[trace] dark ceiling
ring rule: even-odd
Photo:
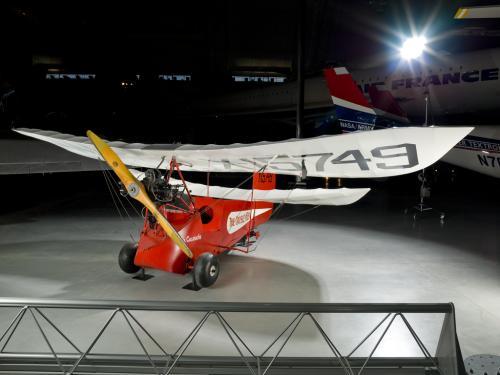
[[[414,1],[364,0],[337,1],[319,0],[304,1],[304,12],[299,12],[300,0],[225,1],[144,2],[109,4],[103,2],[71,1],[50,4],[39,2],[29,5],[3,2],[0,6],[0,27],[2,38],[0,66],[0,94],[16,90],[17,98],[9,104],[14,113],[2,117],[2,129],[14,119],[32,127],[43,127],[45,122],[54,117],[67,123],[105,121],[120,123],[116,118],[119,113],[131,123],[145,117],[151,122],[161,124],[179,108],[179,101],[187,102],[192,95],[206,95],[236,89],[230,75],[240,72],[263,72],[281,74],[293,81],[295,74],[298,17],[303,16],[305,70],[308,75],[315,75],[326,65],[341,63],[351,67],[365,66],[387,60],[394,52],[402,37],[411,33],[411,25],[436,39],[432,48],[452,52],[499,46],[500,36],[499,20],[454,20],[453,16],[459,6],[489,4],[483,1],[418,0]],[[119,83],[138,74],[145,78],[174,73],[192,75],[190,84],[164,87],[150,85],[130,96],[120,91]],[[64,72],[96,73],[100,80],[99,86],[84,86],[80,83],[70,83],[55,89],[43,81],[49,69]]]
[[[2,72],[4,77],[13,75],[13,70],[24,76],[26,67],[33,63],[61,67],[69,70],[106,71],[135,74],[153,72],[177,72],[217,76],[236,70],[258,69],[291,72],[296,48],[296,30],[299,1],[277,0],[273,1],[255,0],[250,2],[225,0],[221,1],[149,2],[123,3],[119,5],[76,1],[47,4],[43,2],[29,6],[3,4],[0,16],[3,45]],[[465,36],[464,28],[477,27],[488,30],[498,28],[498,22],[453,20],[453,16],[459,6],[467,2],[426,0],[410,1],[368,0],[335,1],[312,0],[305,2],[305,41],[306,71],[313,73],[329,62],[340,61],[355,64],[376,54],[391,53],[386,43],[398,44],[397,35],[408,35],[411,22],[420,31],[427,25],[427,34],[436,35],[457,31],[461,39],[459,44],[451,36],[435,47],[454,51],[496,45],[498,36]]]

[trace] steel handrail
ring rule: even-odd
[[[22,307],[27,306],[39,308],[82,309],[115,310],[115,309],[157,311],[192,311],[243,312],[292,313],[306,312],[311,313],[387,313],[391,312],[410,313],[452,313],[454,308],[452,303],[327,303],[278,303],[256,302],[198,302],[176,301],[137,301],[115,300],[106,301],[94,300],[37,299],[29,298],[0,298],[0,307]]]

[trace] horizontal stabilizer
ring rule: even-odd
[[[335,206],[352,204],[360,199],[371,190],[368,188],[358,188],[352,189],[348,188],[330,189],[324,189],[320,188],[312,189],[299,189],[281,190],[279,189],[265,190],[254,189],[253,191],[248,189],[231,188],[218,186],[209,186],[202,184],[186,182],[188,188],[192,196],[209,196],[215,198],[234,200],[251,201],[260,201],[276,203],[300,204],[313,205],[331,205]],[[136,178],[140,179],[145,175],[141,172],[133,169],[131,171]],[[182,185],[182,181],[170,178],[169,183]]]
[[[371,190],[368,188],[361,188],[351,189],[347,188],[331,189],[323,189],[319,188],[313,189],[300,189],[282,190],[278,189],[268,190],[253,190],[243,189],[238,189],[216,186],[207,187],[206,185],[192,183],[188,183],[188,187],[193,195],[200,196],[207,196],[207,191],[210,197],[235,200],[254,201],[262,201],[276,203],[301,204],[312,205],[331,205],[335,206],[352,204],[360,199]],[[173,184],[175,180],[171,179]]]
[[[471,131],[472,127],[406,127],[376,130],[369,132],[357,132],[275,142],[262,142],[250,144],[212,145],[187,145],[174,144],[170,145],[114,142],[108,143],[126,165],[131,166],[151,168],[168,168],[170,162],[174,157],[184,171],[238,172],[254,172],[261,171],[285,175],[305,175],[313,177],[369,178],[386,177],[411,173],[427,167],[439,159]],[[95,159],[101,158],[87,138],[36,129],[15,129],[18,133],[48,142],[80,155]]]

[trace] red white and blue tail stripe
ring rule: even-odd
[[[343,132],[349,132],[359,130],[371,130],[377,128],[384,128],[398,126],[407,126],[408,121],[404,112],[399,106],[390,93],[377,90],[374,86],[370,95],[372,103],[365,97],[345,67],[337,67],[325,69],[324,74],[331,97],[334,104],[337,118]],[[377,108],[379,106],[383,108]]]
[[[352,77],[345,67],[337,67],[335,68],[325,69],[324,74],[332,100],[335,105],[347,108],[352,110],[364,112],[370,114],[375,115],[375,111],[371,105],[360,91],[357,86]]]

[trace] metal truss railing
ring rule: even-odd
[[[15,308],[17,312],[9,323],[3,322],[6,327],[0,337],[0,373],[106,374],[110,373],[131,374],[149,373],[165,375],[174,373],[249,374],[255,375],[300,373],[304,374],[341,373],[347,375],[398,373],[438,373],[442,375],[462,374],[463,366],[456,336],[454,309],[452,304],[287,304],[175,302],[159,302],[43,300],[0,299],[0,312]],[[285,313],[289,320],[283,324],[283,329],[261,353],[256,353],[224,316],[227,313]],[[317,318],[319,314],[384,313],[385,315],[347,354],[343,354]],[[184,312],[199,312],[204,313],[175,351],[168,351],[160,339],[147,329],[136,315],[147,311]],[[85,348],[80,347],[46,314],[47,310],[76,310],[89,310],[110,311],[107,319]],[[227,336],[239,355],[231,357],[215,355],[189,356],[185,354],[209,318],[215,319],[221,329],[221,333]],[[140,347],[142,355],[115,355],[92,352],[96,345],[107,331],[109,326],[118,316],[122,317],[130,333]],[[283,357],[281,354],[298,328],[305,320],[309,320],[319,337],[327,345],[330,355],[322,357]],[[398,319],[403,323],[423,356],[410,358],[382,357],[373,357],[392,325]],[[444,316],[436,352],[432,355],[406,317],[407,313],[438,313]],[[27,316],[31,317],[46,347],[44,352],[8,352],[7,349],[20,324]],[[69,353],[57,351],[49,336],[49,329],[75,351]],[[366,357],[355,357],[361,347],[365,347],[370,337],[375,343]],[[157,350],[160,354],[152,354],[145,343],[146,337]],[[31,330],[29,335],[36,335]]]

